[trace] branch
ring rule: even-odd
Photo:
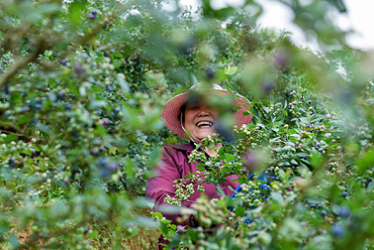
[[[43,38],[42,38],[39,43],[35,51],[32,52],[28,57],[21,59],[16,62],[5,72],[0,76],[0,88],[9,82],[9,80],[17,74],[19,70],[26,66],[29,63],[36,60],[39,54],[43,53],[46,49],[45,42]]]
[[[11,128],[16,132],[20,134],[23,134],[23,131],[16,126],[12,123],[1,123],[0,121],[0,126],[3,127],[7,127]]]

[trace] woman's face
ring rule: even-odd
[[[212,108],[207,106],[204,102],[201,101],[199,102],[187,104],[184,115],[184,120],[183,124],[185,128],[193,140],[197,143],[201,142],[205,138],[209,135],[212,136],[215,132],[215,121],[217,118],[217,112]]]

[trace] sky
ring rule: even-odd
[[[337,25],[344,30],[353,30],[355,33],[346,37],[347,43],[354,48],[367,50],[374,49],[374,0],[343,0],[347,9],[347,14],[337,14],[333,17]],[[257,0],[255,1],[263,6],[263,13],[256,22],[263,27],[272,27],[292,32],[291,38],[296,45],[304,47],[308,47],[313,50],[319,50],[316,41],[309,37],[307,38],[299,27],[292,23],[294,15],[291,9],[285,5],[276,1],[268,0]],[[218,9],[227,6],[235,6],[239,7],[243,5],[244,0],[212,0],[211,3],[212,7]],[[180,0],[180,6],[192,6],[195,10],[200,3],[200,0]],[[307,4],[314,0],[299,0]]]

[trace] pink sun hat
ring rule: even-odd
[[[162,118],[165,124],[171,131],[180,136],[189,139],[188,135],[186,134],[181,125],[180,116],[181,111],[181,107],[186,103],[189,97],[191,91],[198,91],[202,85],[198,84],[194,85],[187,91],[177,95],[168,100],[162,110]],[[220,86],[214,83],[212,89],[204,90],[204,94],[208,91],[213,91],[220,96],[227,96],[227,95],[235,97],[233,101],[233,107],[239,106],[241,108],[234,110],[234,115],[236,119],[236,126],[240,127],[249,123],[252,118],[251,114],[243,115],[246,110],[249,114],[250,103],[248,99],[241,95],[237,94],[229,93],[228,90],[224,89]]]

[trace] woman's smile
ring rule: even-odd
[[[217,112],[213,109],[211,107],[207,107],[204,102],[199,102],[197,103],[193,103],[187,104],[184,113],[184,126],[187,131],[194,142],[198,143],[200,142],[209,135],[212,136],[216,132],[214,124],[217,117]]]

